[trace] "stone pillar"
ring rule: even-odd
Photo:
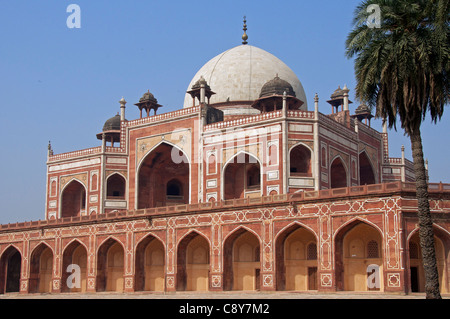
[[[343,110],[345,111],[349,111],[349,88],[348,90],[347,85],[345,85],[343,89],[344,102],[343,106]]]
[[[127,103],[123,97],[122,98],[119,102],[121,106],[120,107],[120,112],[121,110],[120,117],[121,121],[124,121],[125,119],[125,107],[126,103]]]
[[[317,93],[316,92],[314,100],[315,104],[314,117],[314,167],[314,187],[316,191],[320,190],[320,156],[319,133],[319,98]]]
[[[401,151],[401,169],[401,181],[404,182],[406,181],[405,161],[405,148],[406,147],[402,146]]]

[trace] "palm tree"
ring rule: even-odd
[[[416,195],[418,202],[419,233],[425,274],[426,299],[440,299],[439,283],[434,244],[434,235],[428,197],[428,191],[421,136],[421,125],[428,114],[434,123],[441,119],[449,97],[449,85],[448,78],[450,66],[449,29],[449,0],[365,0],[355,10],[353,25],[354,28],[348,36],[346,44],[348,58],[355,57],[356,97],[376,109],[376,116],[384,121],[391,128],[396,129],[397,118],[406,135],[410,138],[412,150],[416,183]],[[380,16],[380,24],[367,23],[370,16],[375,12],[370,5],[378,5]]]

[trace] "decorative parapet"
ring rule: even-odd
[[[69,217],[58,219],[33,221],[0,225],[0,232],[5,231],[13,231],[33,228],[34,229],[39,229],[64,226],[69,226],[82,223],[103,222],[109,222],[126,219],[147,218],[152,218],[170,215],[189,214],[218,211],[246,209],[250,207],[265,206],[291,205],[297,203],[324,200],[329,200],[350,197],[373,196],[405,192],[411,193],[415,193],[416,189],[415,183],[392,182],[391,183],[346,187],[348,188],[330,189],[315,191],[309,191],[286,195],[286,194],[261,197],[226,200],[222,201],[190,204],[134,210],[126,210],[102,214],[85,216]],[[450,184],[436,183],[429,183],[429,195],[438,194],[450,194]]]
[[[78,157],[82,157],[90,155],[100,154],[101,152],[101,146],[90,148],[87,149],[70,152],[53,155],[49,156],[48,161],[49,162],[53,162],[61,160],[70,159]]]
[[[175,111],[147,117],[133,120],[127,122],[127,127],[139,126],[141,125],[158,122],[188,115],[194,114],[199,112],[200,108],[199,106],[195,106],[197,107],[193,107],[185,108]]]
[[[221,122],[210,124],[205,126],[204,130],[207,132],[208,131],[218,130],[226,128],[235,127],[239,127],[245,125],[261,122],[273,119],[282,118],[282,112],[280,109],[279,111],[269,112],[237,119]],[[306,111],[288,111],[287,114],[288,118],[302,119],[306,119],[313,120],[314,118],[314,112]]]

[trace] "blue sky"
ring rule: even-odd
[[[201,66],[214,56],[241,43],[242,17],[247,16],[249,44],[259,47],[279,57],[297,74],[305,89],[310,107],[315,93],[321,98],[320,111],[327,114],[332,110],[326,102],[337,86],[347,84],[353,101],[355,84],[353,62],[345,57],[345,39],[350,31],[353,12],[360,0],[274,1],[231,1],[199,0],[183,1],[117,0],[113,1],[91,0],[50,1],[0,0],[0,79],[2,152],[0,158],[0,223],[44,219],[47,143],[51,140],[55,154],[101,145],[96,137],[105,121],[119,111],[119,100],[123,95],[128,102],[126,119],[135,119],[140,115],[134,104],[149,89],[164,107],[159,113],[182,108],[185,92],[190,81]],[[423,127],[424,152],[430,163],[430,181],[435,182],[450,182],[450,171],[447,164],[450,153],[448,146],[450,115],[445,113],[442,121],[434,127],[427,118]],[[390,131],[390,156],[400,158],[402,144],[406,146],[406,156],[411,159],[410,142],[401,132]],[[69,29],[66,24],[68,4],[79,4],[81,11],[81,29]],[[381,130],[381,121],[374,121],[373,127]],[[357,107],[356,103],[351,106],[351,112]]]

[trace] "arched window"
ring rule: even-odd
[[[172,196],[177,197],[182,196],[182,186],[180,182],[176,179],[172,179],[174,180],[170,180],[167,184],[166,191],[166,195],[168,196]]]
[[[359,162],[360,168],[359,166],[360,178],[360,185],[368,185],[375,184],[375,175],[370,161],[366,153],[367,152],[362,152],[359,156]]]
[[[119,199],[124,199],[125,197],[125,180],[122,176],[118,174],[113,174],[115,175],[110,176],[107,181],[107,196],[108,198]]]
[[[347,173],[343,163],[340,158],[336,158],[331,165],[330,171],[331,179],[331,188],[341,188],[346,187],[348,186],[347,181]]]
[[[247,171],[247,188],[256,188],[260,187],[260,170],[259,165],[252,165]]]
[[[306,147],[302,145],[298,145],[290,151],[290,169],[291,175],[296,175],[305,176],[309,177],[312,176],[311,165],[311,154],[310,150]]]
[[[260,193],[261,187],[261,168],[259,163],[256,158],[248,154],[240,153],[233,158],[228,163],[225,167],[224,172],[224,200],[239,198],[243,198]]]
[[[86,192],[84,187],[79,181],[73,180],[66,186],[62,193],[61,216],[62,218],[67,217],[81,216],[86,208]]]

